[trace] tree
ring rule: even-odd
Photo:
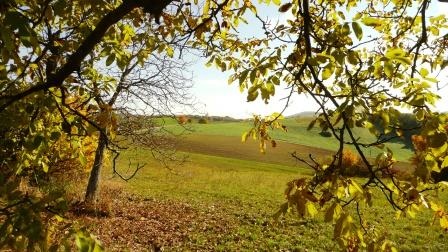
[[[433,209],[442,227],[448,228],[448,214],[431,193],[445,185],[433,183],[431,175],[447,165],[447,115],[433,112],[431,107],[439,96],[433,87],[439,88],[438,72],[446,67],[446,36],[440,36],[447,23],[445,16],[430,16],[427,10],[432,3],[428,0],[406,1],[392,1],[378,0],[365,3],[356,0],[302,1],[294,0],[280,6],[279,11],[291,13],[291,18],[287,22],[274,25],[259,17],[253,1],[224,0],[220,1],[125,0],[121,1],[104,0],[84,1],[48,0],[31,0],[0,1],[0,19],[3,25],[0,30],[0,113],[3,118],[15,118],[1,131],[5,136],[3,146],[7,146],[1,161],[3,185],[0,213],[10,221],[0,227],[2,247],[8,244],[18,251],[25,246],[32,249],[45,242],[42,212],[52,216],[60,212],[53,200],[41,197],[31,199],[17,188],[17,174],[23,174],[23,169],[46,171],[51,163],[44,157],[51,156],[48,147],[58,140],[57,133],[66,133],[75,148],[79,161],[84,164],[86,158],[82,150],[82,136],[95,122],[85,116],[89,104],[65,103],[64,100],[79,97],[98,97],[94,89],[87,88],[81,80],[100,80],[94,65],[102,60],[105,65],[114,62],[122,71],[129,62],[128,44],[139,40],[146,48],[136,58],[144,63],[154,51],[174,55],[173,43],[187,47],[201,48],[209,58],[210,63],[225,71],[235,71],[229,82],[238,82],[241,90],[247,89],[249,102],[261,97],[267,103],[279,85],[286,85],[291,91],[291,95],[306,93],[320,106],[318,118],[310,124],[310,128],[317,125],[338,139],[341,144],[330,163],[320,163],[297,156],[299,160],[313,168],[316,174],[310,178],[300,178],[291,182],[286,193],[288,200],[279,213],[285,212],[293,205],[301,215],[314,216],[320,208],[325,212],[326,220],[335,224],[335,237],[343,246],[354,250],[360,247],[378,248],[379,243],[388,249],[391,245],[374,234],[366,236],[368,230],[362,222],[358,226],[345,208],[349,205],[369,205],[372,200],[371,187],[378,188],[393,207],[403,214],[414,214],[416,210],[426,206]],[[419,124],[421,135],[429,145],[417,155],[422,157],[408,180],[393,176],[387,180],[377,175],[380,171],[387,171],[394,162],[393,153],[382,145],[408,130],[399,123],[400,108],[411,110]],[[368,170],[370,176],[360,185],[350,178],[341,175],[343,152],[347,145],[352,145]],[[265,150],[267,142],[277,145],[269,134],[270,128],[285,128],[279,123],[280,113],[265,118],[255,117],[255,128],[249,133],[261,139],[261,150]],[[249,10],[259,22],[265,35],[261,38],[242,38],[235,31],[240,23],[247,22],[244,14]],[[356,138],[355,127],[366,128],[376,137],[376,141],[369,142]],[[363,148],[384,147],[384,152],[374,160],[367,159]],[[279,0],[261,0],[267,4],[282,4]],[[44,111],[45,115],[37,120],[34,111]],[[101,90],[111,89],[108,82],[102,82]],[[22,221],[23,212],[32,217]],[[376,120],[380,121],[382,127],[376,128]]]
[[[425,208],[432,209],[442,228],[448,228],[448,213],[438,200],[436,191],[446,186],[430,175],[448,166],[447,143],[447,114],[434,112],[434,105],[441,91],[441,80],[437,77],[447,66],[447,36],[440,36],[448,26],[448,19],[443,15],[432,15],[428,11],[433,2],[427,0],[413,1],[357,1],[353,0],[327,1],[292,0],[281,5],[278,10],[289,17],[285,22],[273,23],[255,15],[264,33],[264,37],[243,39],[236,34],[228,34],[217,42],[218,46],[210,49],[210,63],[225,71],[234,71],[228,82],[236,82],[242,90],[247,90],[247,100],[252,101],[258,98],[268,102],[280,85],[290,89],[290,95],[306,94],[319,105],[318,118],[310,122],[309,128],[317,126],[337,139],[340,144],[331,161],[324,163],[298,155],[294,157],[314,170],[314,176],[307,178],[299,178],[289,183],[285,194],[288,200],[281,208],[278,214],[286,213],[289,208],[295,208],[300,216],[314,216],[320,211],[324,211],[326,221],[334,223],[334,238],[344,247],[351,251],[366,247],[370,250],[391,249],[391,243],[378,235],[377,231],[363,222],[360,210],[356,215],[359,225],[347,209],[352,204],[358,209],[367,209],[371,205],[373,188],[378,189],[400,216],[413,215]],[[404,178],[392,173],[386,178],[380,175],[388,172],[396,161],[387,143],[410,130],[399,119],[403,110],[411,111],[418,124],[418,129],[427,146],[417,154],[419,158],[416,166],[406,171],[409,175]],[[251,135],[261,140],[260,148],[264,152],[267,142],[271,141],[270,129],[281,128],[280,113],[265,118],[255,117],[254,129],[242,136],[244,140]],[[368,177],[360,183],[344,175],[344,153],[348,146],[353,146],[368,172]],[[365,128],[376,138],[371,142],[357,137],[355,128]],[[364,152],[369,148],[380,148],[384,151],[373,160],[369,159]]]
[[[107,148],[114,154],[113,160],[117,159],[122,149],[138,145],[148,147],[156,158],[169,159],[174,159],[172,141],[168,140],[163,125],[152,122],[154,116],[169,115],[174,116],[174,109],[183,106],[190,106],[188,90],[190,86],[188,78],[185,74],[188,64],[179,60],[174,60],[166,55],[153,55],[145,62],[139,61],[137,57],[141,45],[133,45],[134,51],[122,70],[104,71],[104,82],[117,82],[116,86],[111,94],[100,90],[97,86],[108,85],[96,80],[88,84],[89,80],[83,81],[86,87],[91,87],[95,96],[87,98],[95,101],[96,110],[93,114],[95,118],[91,120],[87,119],[94,126],[92,131],[98,131],[99,135],[95,158],[90,174],[85,196],[86,202],[91,202],[95,199],[100,177],[100,170],[103,165],[104,153]],[[126,178],[117,171],[114,161],[113,168],[113,173],[125,180],[131,179],[144,166],[138,164],[132,175]],[[126,139],[126,147],[115,139],[117,134]],[[86,99],[85,103],[90,103]]]
[[[132,55],[128,50],[132,42],[143,46],[135,56],[138,63],[144,64],[156,53],[172,57],[179,48],[177,55],[181,55],[184,48],[198,48],[213,42],[215,36],[226,28],[221,28],[222,20],[237,20],[249,7],[245,4],[229,0],[218,2],[207,0],[200,4],[196,1],[148,0],[105,0],[83,1],[49,0],[15,0],[0,2],[0,20],[2,24],[0,31],[0,116],[10,120],[1,125],[2,145],[5,149],[1,157],[1,182],[0,219],[5,220],[0,228],[0,246],[10,246],[13,250],[48,248],[45,233],[52,217],[63,213],[63,208],[57,207],[61,198],[57,195],[30,195],[19,188],[20,177],[27,173],[51,171],[55,166],[51,159],[59,157],[51,152],[51,147],[62,137],[69,139],[65,154],[77,159],[81,165],[86,165],[88,158],[83,149],[84,137],[91,131],[100,131],[100,146],[107,142],[106,137],[111,131],[89,116],[97,112],[99,117],[109,114],[110,108],[105,106],[92,109],[92,100],[113,89],[115,83],[104,81],[106,77],[94,69],[98,64],[115,65],[122,71],[128,66]],[[78,233],[79,241],[88,242],[83,233]],[[100,163],[101,153],[99,149],[96,163]],[[120,116],[131,116],[124,113]]]

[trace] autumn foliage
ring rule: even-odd
[[[177,117],[177,119],[178,123],[182,125],[186,124],[191,121],[186,115],[181,115]]]
[[[341,174],[347,176],[364,176],[368,175],[368,169],[364,168],[362,164],[361,159],[358,154],[357,154],[349,149],[344,149],[342,154],[341,169]]]

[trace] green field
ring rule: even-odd
[[[306,130],[312,118],[308,117],[301,117],[297,118],[285,118],[282,123],[287,127],[287,132],[276,130],[272,131],[272,138],[285,142],[334,151],[338,149],[339,143],[334,137],[324,137],[319,135],[320,129],[316,126],[310,130]],[[177,125],[167,118],[164,122],[167,130],[177,134],[209,135],[220,136],[229,136],[240,137],[245,132],[251,129],[252,122],[248,120],[237,122],[214,122],[207,124],[188,124],[183,127]],[[396,159],[400,161],[408,161],[412,154],[412,150],[405,148],[405,144],[393,142],[385,145],[392,150]],[[366,129],[356,128],[354,130],[355,137],[364,143],[369,143],[375,139]],[[365,154],[371,158],[375,158],[378,154],[384,150],[374,147],[369,149],[365,149]],[[354,150],[353,145],[348,147]]]
[[[170,206],[191,209],[196,215],[186,220],[178,219],[175,229],[186,230],[182,239],[156,239],[151,242],[169,251],[187,250],[250,251],[331,251],[340,249],[332,239],[333,225],[323,222],[322,216],[315,219],[301,219],[292,212],[278,222],[274,221],[272,216],[284,200],[283,191],[287,182],[297,177],[310,175],[311,171],[291,158],[290,154],[293,150],[305,155],[309,153],[320,157],[331,154],[329,150],[316,147],[330,146],[334,140],[321,137],[314,130],[308,133],[305,122],[290,126],[288,134],[277,134],[279,138],[284,138],[277,148],[269,148],[266,155],[259,153],[256,141],[241,143],[240,136],[242,131],[249,129],[248,122],[220,122],[202,125],[196,124],[190,125],[193,131],[181,138],[178,145],[180,157],[186,156],[187,160],[181,164],[174,165],[167,169],[154,160],[148,150],[141,148],[125,151],[118,161],[118,168],[124,173],[129,172],[129,165],[146,163],[145,168],[141,170],[137,176],[128,182],[124,182],[105,173],[106,181],[118,183],[124,186],[125,190],[137,195],[143,202],[162,201],[169,213]],[[410,218],[394,219],[385,215],[395,216],[395,213],[378,192],[373,208],[364,209],[364,217],[367,222],[375,225],[379,233],[383,233],[403,251],[448,251],[447,236],[436,224],[432,224],[433,219],[430,211],[423,211],[414,219]],[[136,235],[129,239],[145,248],[148,241],[140,241]],[[170,217],[164,217],[157,222],[171,222]],[[109,243],[112,249],[121,250],[120,246]],[[171,124],[174,130],[178,130],[175,125]],[[153,217],[145,215],[145,220]],[[144,225],[154,225],[152,221]],[[447,199],[446,195],[442,195],[443,199]]]

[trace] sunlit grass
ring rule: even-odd
[[[213,250],[291,250],[330,251],[339,250],[332,238],[333,228],[331,224],[323,222],[322,218],[312,219],[301,219],[292,213],[278,222],[273,222],[272,215],[284,201],[283,191],[287,182],[300,176],[310,176],[310,170],[293,166],[198,154],[189,154],[189,161],[170,170],[163,168],[151,158],[148,151],[141,149],[139,151],[125,152],[118,163],[122,170],[127,170],[129,159],[134,163],[147,163],[146,167],[132,180],[126,183],[126,187],[133,192],[145,197],[174,200],[190,204],[199,209],[213,209],[229,217],[234,222],[234,227],[231,232],[222,234],[210,233],[199,230],[192,230],[189,240],[180,248],[172,248],[176,250],[213,248]],[[379,232],[383,233],[403,251],[447,251],[448,247],[446,241],[448,235],[436,225],[432,225],[432,216],[430,211],[424,211],[414,219],[410,218],[394,219],[395,213],[380,193],[376,193],[373,207],[363,209],[363,218],[369,223],[375,225]]]

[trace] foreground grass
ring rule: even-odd
[[[166,250],[221,250],[225,251],[240,250],[290,250],[333,251],[339,249],[332,239],[332,224],[324,223],[320,217],[314,220],[297,218],[293,213],[283,218],[278,222],[274,222],[271,216],[284,201],[283,194],[285,183],[299,176],[306,176],[310,174],[309,170],[281,164],[269,163],[199,154],[189,154],[189,161],[171,170],[160,168],[159,164],[150,157],[149,151],[141,150],[125,152],[119,161],[119,165],[124,173],[128,166],[128,159],[135,163],[147,163],[146,167],[132,180],[124,185],[128,190],[144,198],[161,199],[188,204],[198,212],[206,214],[215,213],[225,219],[229,228],[224,231],[204,226],[196,225],[190,230],[186,239],[177,245],[165,245]],[[448,251],[447,234],[431,223],[433,218],[429,212],[423,212],[414,219],[394,219],[395,214],[378,193],[373,207],[364,211],[364,219],[374,225],[390,239],[394,241],[402,251]]]

